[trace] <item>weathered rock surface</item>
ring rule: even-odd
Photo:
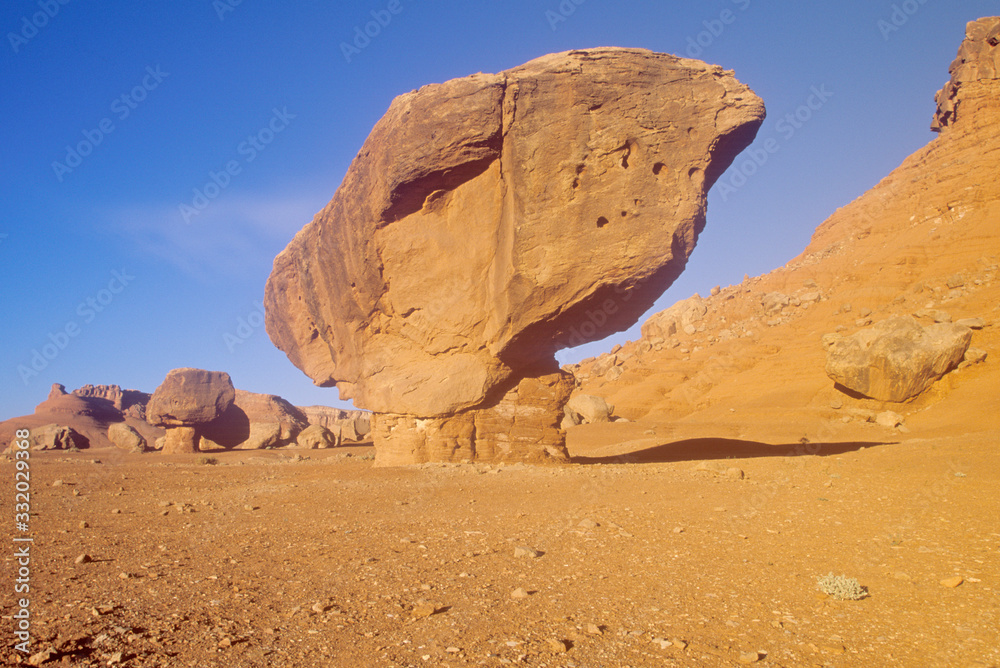
[[[329,429],[321,425],[315,424],[309,426],[298,435],[297,446],[308,449],[324,449],[333,448],[339,446],[341,441],[340,436],[337,432]]]
[[[334,432],[341,433],[343,440],[356,442],[369,437],[371,433],[372,414],[368,411],[339,409],[325,406],[296,407],[305,416],[307,421],[310,425],[320,425]]]
[[[280,447],[294,442],[297,436],[308,424],[306,417],[300,410],[279,396],[255,393],[236,389],[233,404],[219,417],[199,428],[199,432],[202,436],[223,447],[251,450]]]
[[[603,398],[596,396],[584,394],[574,394],[566,404],[567,412],[571,411],[582,419],[576,423],[591,423],[610,422],[613,411],[613,406],[609,406]]]
[[[29,439],[31,450],[60,450],[81,449],[89,447],[89,441],[73,428],[56,424],[49,424],[31,429]]]
[[[142,411],[151,398],[151,394],[135,390],[123,390],[119,385],[94,385],[88,384],[71,392],[76,396],[106,399],[118,410],[124,413],[128,411],[134,406],[140,406]]]
[[[682,270],[704,224],[707,190],[755,135],[764,117],[763,103],[730,73],[704,63],[641,50],[604,48],[549,55],[500,74],[478,74],[399,96],[372,131],[330,204],[277,257],[266,290],[267,331],[277,346],[319,386],[334,386],[361,407],[397,417],[377,418],[375,446],[390,437],[403,439],[401,423],[461,415],[462,428],[446,429],[441,438],[456,440],[478,419],[465,411],[492,411],[522,378],[540,379],[555,374],[554,353],[564,347],[598,339],[631,326]],[[421,456],[485,457],[478,447],[393,446],[393,462],[405,450]],[[556,406],[555,429],[561,419],[561,406]],[[545,451],[540,442],[529,458]]]
[[[689,298],[678,302],[669,308],[654,315],[647,319],[641,329],[643,337],[649,339],[660,338],[667,339],[677,334],[684,331],[685,327],[694,326],[703,319],[707,312],[706,301],[696,294]]]
[[[222,416],[232,407],[235,397],[235,391],[228,373],[185,368],[170,371],[164,381],[155,391],[146,408],[147,419],[150,424],[167,428],[167,440],[163,450],[164,454],[193,453],[198,451],[200,435],[194,427],[202,427]]]
[[[132,452],[144,452],[146,448],[147,443],[145,439],[137,430],[125,423],[113,423],[108,429],[108,438],[118,448]]]
[[[562,410],[575,385],[573,377],[566,372],[558,371],[544,376],[524,378],[494,405],[488,408],[464,411],[453,416],[438,418],[420,418],[408,415],[388,414],[375,414],[374,433],[378,464],[384,466],[446,461],[484,461],[542,463],[568,461],[564,432],[561,428]]]
[[[982,115],[983,107],[1000,107],[993,87],[1000,79],[1000,17],[987,17],[968,23],[966,30],[966,37],[949,69],[952,78],[936,96],[937,109],[931,126],[932,130],[940,132],[954,125],[960,117]]]
[[[901,316],[888,319],[847,337],[836,337],[827,348],[826,371],[829,377],[842,386],[871,398],[885,401],[902,402],[921,393],[961,362],[971,342],[972,330],[955,324],[942,323],[923,327],[912,316]]]

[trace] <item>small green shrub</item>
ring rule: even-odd
[[[868,594],[867,589],[859,584],[856,579],[843,576],[835,576],[832,572],[826,576],[818,578],[819,589],[831,597],[842,600],[859,600],[865,598]]]
[[[201,456],[197,461],[198,464],[203,465],[214,465],[218,464],[217,458],[213,457],[205,456]]]

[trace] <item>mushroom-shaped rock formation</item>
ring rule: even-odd
[[[222,415],[232,406],[235,396],[235,391],[228,373],[185,368],[170,371],[163,382],[155,391],[146,408],[147,421],[152,425],[166,427],[166,444],[163,450],[164,454],[197,452],[200,435],[197,430]]]
[[[427,461],[566,459],[561,411],[573,387],[573,378],[557,368],[554,355],[559,349],[599,339],[630,327],[681,272],[705,223],[707,190],[755,136],[765,115],[762,101],[728,71],[704,63],[638,49],[603,48],[550,55],[498,74],[480,74],[422,88],[395,99],[354,160],[334,198],[276,259],[265,295],[267,331],[276,345],[319,386],[338,386],[342,397],[376,413],[373,435],[380,465]]]

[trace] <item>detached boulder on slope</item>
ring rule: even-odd
[[[844,387],[871,398],[883,401],[901,402],[918,395],[961,362],[971,342],[972,331],[964,326],[943,323],[922,327],[912,316],[900,316],[879,322],[848,337],[829,335],[826,339],[828,343],[826,371],[829,377]]]

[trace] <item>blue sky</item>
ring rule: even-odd
[[[710,194],[708,224],[685,273],[656,307],[781,266],[804,248],[814,228],[834,210],[862,194],[929,139],[934,92],[943,85],[968,21],[998,12],[996,2],[961,0],[798,2],[731,0],[696,2],[573,0],[293,2],[258,0],[184,0],[174,3],[62,0],[7,0],[0,11],[0,114],[0,284],[5,316],[0,322],[0,420],[32,412],[55,381],[72,389],[90,382],[153,391],[171,368],[188,366],[228,371],[238,388],[281,395],[297,404],[339,405],[336,390],[315,388],[270,342],[261,324],[260,303],[273,258],[333,195],[355,153],[394,97],[427,83],[513,67],[545,53],[597,46],[639,47],[701,58],[728,68],[765,100],[769,115],[754,146],[773,138],[779,147],[750,178],[734,180],[740,159]],[[575,361],[639,334],[634,330],[560,355],[561,362]],[[789,121],[815,90],[825,93],[805,122]],[[367,43],[356,35],[377,18]]]

